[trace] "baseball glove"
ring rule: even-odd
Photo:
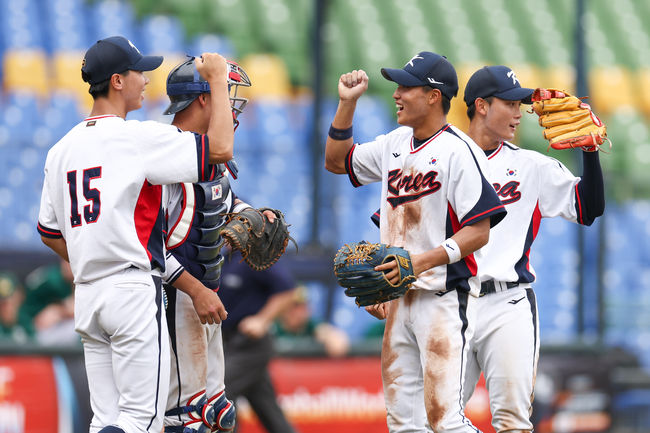
[[[334,260],[334,271],[338,280],[338,284],[346,288],[345,294],[350,297],[354,297],[356,304],[360,307],[383,303],[403,296],[416,278],[413,273],[413,269],[408,251],[401,248],[378,243],[369,243],[362,241],[357,243],[346,244],[337,251]],[[384,272],[373,270],[376,266],[392,260],[397,261],[401,279],[397,285],[392,284],[386,277]]]
[[[283,213],[278,210],[267,208],[254,209],[247,208],[238,213],[230,214],[229,219],[222,230],[221,235],[229,244],[232,248],[240,251],[243,259],[253,270],[260,271],[270,268],[283,255],[290,239],[297,246],[294,239],[289,234],[288,225],[285,221]],[[274,223],[270,223],[262,211],[271,210],[275,215]]]
[[[545,139],[549,140],[549,148],[560,149],[575,148],[579,147],[587,151],[593,151],[602,150],[600,145],[607,141],[612,144],[607,138],[606,127],[592,111],[590,106],[577,97],[556,89],[537,88],[532,95],[532,110],[539,115],[539,124],[545,128],[543,133]]]

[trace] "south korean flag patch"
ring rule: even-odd
[[[218,184],[216,185],[211,186],[212,198],[212,200],[217,200],[222,198],[223,191],[222,190],[222,185]]]

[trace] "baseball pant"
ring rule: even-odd
[[[277,401],[277,396],[268,371],[268,365],[273,355],[273,343],[272,338],[269,334],[259,339],[252,339],[238,332],[224,333],[224,345],[226,365],[225,383],[228,396],[233,399],[242,396],[246,398],[262,424],[269,433],[294,433],[294,429],[289,423]]]
[[[89,386],[91,407],[94,412],[89,432],[95,433],[107,426],[114,425],[129,433],[157,433],[161,431],[169,383],[169,343],[165,316],[162,305],[162,293],[160,278],[152,277],[150,273],[134,268],[130,268],[99,280],[75,285],[75,329],[80,334],[84,349],[85,364]]]
[[[167,317],[171,345],[170,388],[167,403],[167,410],[187,405],[191,398],[204,391],[208,399],[224,390],[224,360],[223,345],[221,333],[221,324],[201,324],[190,296],[172,287],[167,287],[168,301]],[[180,425],[191,420],[188,414],[165,417],[165,426]]]
[[[462,401],[465,367],[468,350],[468,341],[472,335],[475,316],[475,298],[466,293],[453,290],[442,294],[427,290],[410,289],[404,297],[393,301],[388,314],[384,335],[381,358],[383,386],[387,411],[387,421],[390,433],[424,432],[449,433],[479,432],[464,415]]]
[[[485,295],[479,298],[477,304],[477,320],[474,336],[470,343],[470,355],[467,367],[464,402],[468,401],[475,388],[481,372],[484,372],[492,416],[492,423],[497,433],[508,431],[532,431],[533,426],[530,420],[532,409],[534,387],[539,351],[539,334],[536,298],[532,288],[517,287],[504,291]]]

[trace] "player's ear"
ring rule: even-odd
[[[431,88],[431,91],[429,91],[428,102],[433,105],[434,104],[441,100],[442,96],[442,94],[440,90],[436,88]]]
[[[110,86],[117,90],[121,90],[123,87],[123,77],[120,73],[116,73],[112,75],[110,79]]]
[[[206,92],[201,94],[200,93],[197,99],[198,99],[201,106],[204,107],[208,104],[208,100]]]
[[[482,115],[486,115],[487,113],[489,104],[488,103],[485,99],[481,98],[477,98],[475,101],[476,113],[480,113]]]

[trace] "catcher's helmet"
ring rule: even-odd
[[[166,89],[171,103],[163,114],[174,114],[186,108],[202,93],[210,93],[210,88],[209,83],[202,78],[196,69],[194,62],[194,56],[174,68],[168,75]],[[235,127],[238,125],[237,116],[242,112],[248,101],[246,98],[236,96],[239,86],[251,87],[251,82],[244,70],[236,63],[231,61],[227,61],[229,71],[227,79]]]

